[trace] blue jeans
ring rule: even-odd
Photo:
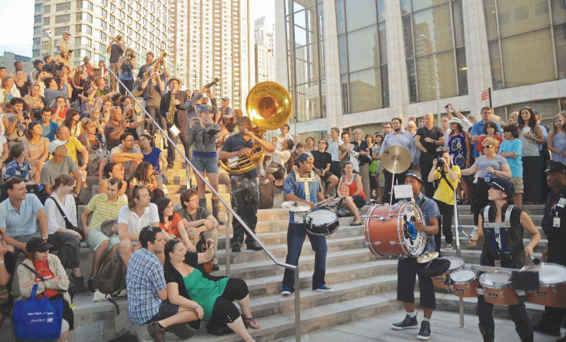
[[[308,235],[312,247],[315,254],[315,264],[312,285],[313,289],[316,289],[325,284],[326,259],[327,253],[327,244],[325,236],[317,236],[309,234],[306,232],[304,224],[296,224],[290,223],[288,228],[287,241],[288,253],[286,259],[286,263],[293,265],[298,265],[299,258],[305,238]],[[283,281],[283,286],[292,290],[294,289],[295,272],[293,270],[285,269]]]

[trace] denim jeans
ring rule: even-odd
[[[290,223],[288,228],[287,237],[287,241],[288,253],[286,259],[286,263],[293,265],[298,265],[299,257],[301,253],[302,247],[306,236],[308,236],[315,255],[315,264],[312,282],[312,288],[316,289],[325,284],[326,259],[327,253],[327,244],[325,236],[317,236],[309,234],[306,232],[304,224],[296,224]],[[283,286],[292,290],[294,289],[295,272],[293,270],[285,269],[283,281]]]

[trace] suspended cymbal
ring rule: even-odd
[[[405,148],[399,145],[395,145],[387,148],[383,153],[381,159],[382,167],[384,167],[388,172],[396,174],[402,173],[409,169],[411,162],[411,155],[409,151]]]

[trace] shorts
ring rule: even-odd
[[[518,194],[523,194],[524,192],[524,187],[523,178],[516,177],[512,177],[511,180],[514,186],[515,193]]]
[[[111,247],[119,243],[119,239],[118,235],[114,235],[110,238],[103,233],[97,228],[88,228],[87,244],[92,250],[96,251],[105,240],[110,240],[109,247]]]
[[[215,157],[206,157],[196,156],[193,154],[191,161],[196,169],[200,172],[204,172],[208,173],[217,174],[218,172],[218,159]]]
[[[362,207],[366,204],[366,200],[360,195],[354,195],[356,196],[352,196],[353,201],[357,208],[361,208]]]
[[[157,314],[147,322],[146,323],[156,322],[170,317],[175,315],[178,313],[179,309],[178,305],[172,304],[168,301],[162,301],[159,307],[159,310]]]

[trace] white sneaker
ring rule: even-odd
[[[101,302],[106,300],[106,296],[98,290],[95,290],[92,301],[95,302]]]

